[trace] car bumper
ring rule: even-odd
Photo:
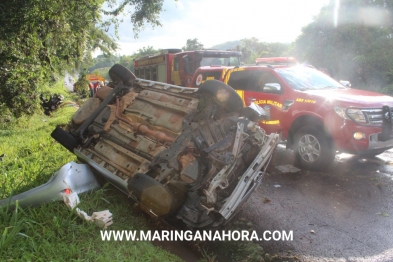
[[[358,154],[371,153],[374,151],[388,150],[387,149],[393,148],[393,136],[386,137],[382,140],[382,127],[376,127],[362,126],[358,125],[351,121],[345,121],[338,132],[333,136],[337,149],[341,151]],[[360,139],[355,139],[354,136],[355,133],[363,134],[363,137]]]

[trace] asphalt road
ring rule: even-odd
[[[277,167],[293,164],[293,152],[279,147],[276,152],[268,170],[269,174],[264,177],[261,185],[252,195],[238,216],[252,222],[259,235],[266,230],[272,231],[279,230],[293,231],[293,241],[260,241],[261,246],[271,253],[280,253],[286,255],[293,255],[304,261],[393,261],[393,151],[388,151],[374,158],[364,158],[357,156],[345,154],[337,155],[335,160],[329,171],[323,172],[314,172],[303,170],[296,172],[281,172]]]

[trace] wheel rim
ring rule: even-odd
[[[298,146],[298,150],[300,155],[304,161],[311,163],[315,162],[319,157],[321,153],[321,148],[320,144],[318,140],[315,136],[309,134],[305,134],[300,138]]]

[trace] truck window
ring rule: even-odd
[[[179,56],[178,58],[177,56],[173,58],[173,71],[179,71]]]
[[[227,66],[238,66],[240,65],[240,61],[239,57],[233,56],[229,56],[231,57],[203,57],[200,62],[199,66],[220,66],[218,65]]]
[[[141,68],[140,71],[140,78],[145,79],[145,68]]]
[[[184,57],[183,55],[184,71],[184,72],[188,74],[192,74],[194,73],[196,69],[195,70],[194,60],[192,56],[186,55]]]
[[[317,70],[307,67],[303,67],[297,66],[299,67],[283,68],[276,69],[276,72],[287,81],[292,88],[296,90],[311,90],[330,89],[334,88],[341,89],[345,87],[327,75]]]
[[[274,83],[279,84],[279,82],[275,76],[268,72],[259,70],[245,70],[243,71],[236,71],[231,73],[228,83],[228,85],[237,90],[246,90],[251,91],[266,92],[270,93],[275,92],[279,91],[278,87],[276,90],[271,84],[268,88],[264,85],[270,82],[270,84]]]
[[[152,67],[151,70],[151,80],[156,81],[157,81],[157,70],[158,66],[154,66],[156,67]]]

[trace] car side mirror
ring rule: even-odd
[[[263,91],[266,92],[277,92],[281,91],[281,85],[278,83],[266,83],[264,86]]]

